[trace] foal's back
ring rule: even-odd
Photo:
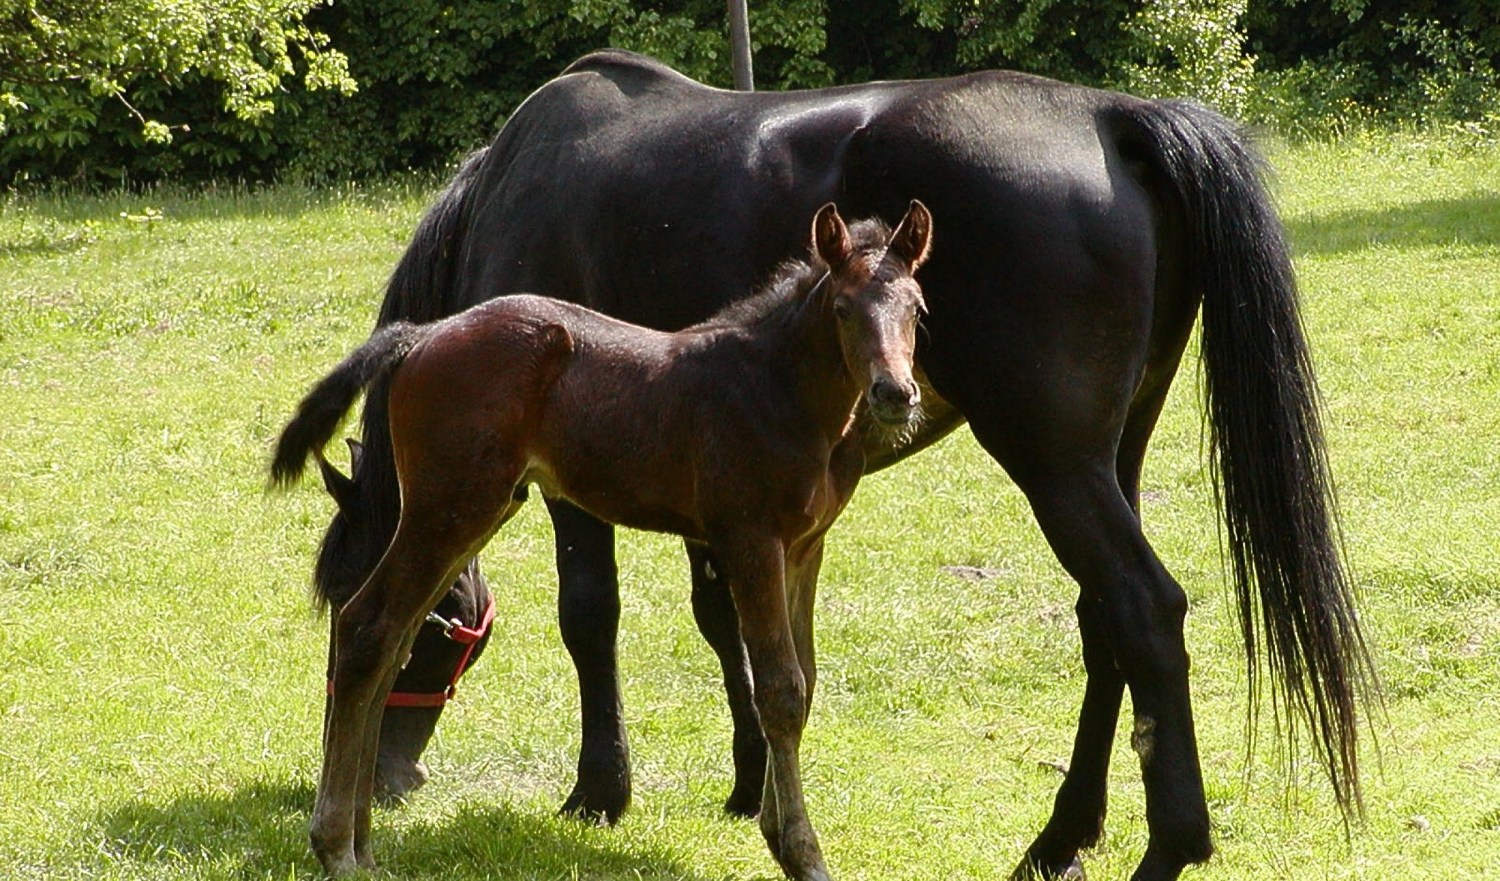
[[[392,381],[390,419],[404,495],[413,496],[412,481],[461,474],[493,473],[499,484],[536,483],[547,496],[567,498],[606,521],[701,539],[707,529],[700,516],[705,481],[719,482],[728,470],[744,470],[758,432],[757,417],[781,409],[774,366],[754,340],[731,326],[664,333],[625,323],[572,303],[523,294],[499,297],[435,325],[430,336],[411,351]],[[726,435],[744,440],[732,450],[724,448]]]

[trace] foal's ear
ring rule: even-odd
[[[325,488],[335,501],[341,511],[347,514],[351,513],[355,508],[357,497],[357,490],[353,480],[343,474],[318,451],[315,454]]]
[[[932,224],[932,218],[928,209],[918,200],[914,199],[892,236],[889,248],[889,252],[905,261],[913,272],[928,259],[930,252]]]
[[[835,205],[830,202],[819,209],[813,221],[813,243],[817,254],[830,269],[835,270],[841,268],[852,256],[852,246],[847,226],[839,214]]]

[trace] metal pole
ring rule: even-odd
[[[747,0],[728,0],[729,19],[735,90],[753,91],[754,87],[747,4]]]

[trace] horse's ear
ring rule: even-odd
[[[907,263],[913,272],[929,257],[931,244],[932,218],[929,210],[918,200],[914,199],[892,236],[889,246],[889,251]]]
[[[357,497],[357,490],[353,480],[343,474],[319,452],[315,453],[326,490],[333,498],[341,511],[351,513],[355,508]]]
[[[345,441],[348,447],[350,453],[351,469],[351,475],[359,472],[364,451],[364,447],[361,442],[353,438],[346,438]]]
[[[813,242],[816,253],[830,269],[836,270],[842,267],[852,256],[852,247],[848,229],[834,204],[830,202],[818,210],[813,222]]]

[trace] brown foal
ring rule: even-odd
[[[271,471],[276,482],[291,483],[329,440],[354,399],[373,382],[385,394],[402,502],[399,526],[382,560],[361,589],[336,614],[332,706],[325,731],[324,762],[311,827],[312,847],[328,874],[371,867],[370,806],[383,703],[421,622],[460,571],[520,506],[520,490],[530,483],[611,523],[678,534],[705,547],[731,588],[755,684],[754,698],[771,756],[759,822],[773,854],[790,878],[817,881],[829,877],[803,802],[798,752],[814,679],[811,597],[798,573],[815,564],[823,537],[851,496],[865,466],[854,417],[861,400],[880,423],[902,427],[915,420],[920,397],[912,374],[916,327],[924,303],[913,273],[928,255],[932,217],[915,201],[893,233],[874,219],[847,226],[831,203],[817,212],[812,225],[812,260],[786,265],[767,289],[696,326],[668,334],[627,324],[573,304],[530,295],[503,296],[431,325],[392,324],[381,329],[310,392],[283,433]]]

